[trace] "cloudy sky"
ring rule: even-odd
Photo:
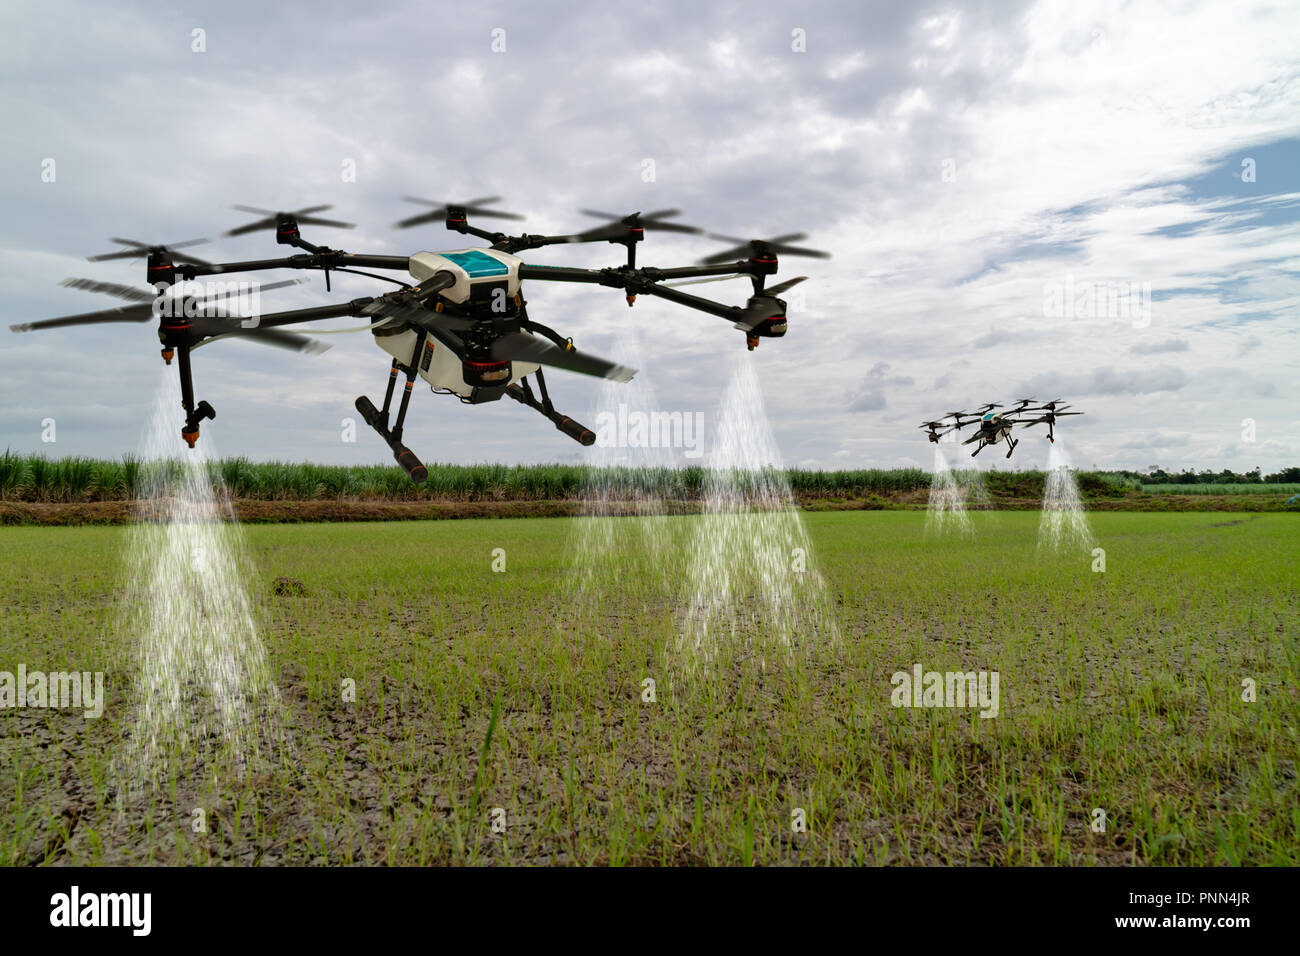
[[[716,233],[757,238],[801,230],[833,260],[783,258],[780,275],[811,277],[791,299],[790,334],[749,354],[729,323],[645,297],[628,310],[618,290],[533,283],[526,291],[534,317],[573,336],[579,347],[634,362],[642,371],[626,393],[634,404],[715,419],[737,362],[753,362],[776,443],[786,464],[819,468],[931,465],[931,449],[916,424],[948,410],[1023,397],[1066,398],[1086,412],[1060,432],[1073,461],[1084,466],[1278,468],[1300,460],[1300,5],[1148,3],[424,3],[363,5],[319,0],[310,4],[190,4],[6,3],[0,13],[0,197],[0,296],[6,324],[114,306],[112,299],[58,286],[70,275],[144,284],[143,262],[86,263],[117,235],[156,243],[210,236],[203,258],[240,259],[282,255],[270,233],[218,238],[247,219],[231,203],[286,209],[327,202],[357,229],[303,231],[318,244],[392,255],[467,245],[438,225],[398,232],[390,224],[416,211],[404,194],[446,201],[498,193],[529,232],[569,232],[596,224],[577,210],[682,208],[682,220]],[[232,341],[195,354],[196,393],[218,409],[203,438],[223,455],[335,462],[390,462],[387,447],[369,432],[342,440],[357,394],[381,398],[389,360],[363,334],[330,336],[334,348],[314,358]],[[149,325],[0,334],[0,444],[15,450],[115,457],[138,448],[164,369]],[[584,461],[591,455],[515,402],[470,408],[421,390],[412,405],[406,442],[427,461]],[[317,305],[383,290],[373,280],[339,277],[332,296],[315,273],[306,286],[266,294],[264,309]],[[619,392],[578,375],[550,376],[556,405],[589,423]],[[650,235],[638,252],[642,265],[685,265],[722,247],[708,237]],[[621,248],[563,246],[526,254],[534,262],[617,265]],[[1048,443],[1031,431],[1012,464],[1043,465]],[[694,291],[742,304],[745,281],[698,286]],[[43,420],[56,421],[56,442],[42,443]],[[998,452],[975,460],[1007,467]]]

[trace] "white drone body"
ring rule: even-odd
[[[518,272],[522,259],[490,248],[471,248],[438,253],[422,252],[410,256],[409,272],[418,284],[443,271],[451,272],[456,278],[455,284],[440,292],[442,298],[459,305],[469,301],[493,302],[495,298],[514,300],[521,290]],[[468,400],[476,387],[465,382],[462,360],[432,336],[427,336],[422,354],[417,365],[418,375],[435,389],[450,391]],[[403,364],[410,362],[419,334],[411,328],[398,332],[388,332],[382,327],[374,330],[375,344]],[[511,366],[511,384],[537,371],[538,364],[516,361]]]

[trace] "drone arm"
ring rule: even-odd
[[[525,263],[519,266],[519,277],[521,281],[528,280],[560,281],[606,285],[616,287],[620,286],[624,283],[614,270],[596,270],[557,266],[549,266]]]
[[[753,268],[746,260],[728,264],[718,264],[691,266],[663,269],[648,267],[639,270],[640,274],[649,281],[656,282],[673,279],[717,276],[739,274],[753,274]]]
[[[660,286],[649,280],[643,282],[629,283],[627,287],[629,293],[643,293],[657,296],[672,302],[732,321],[739,321],[743,310],[733,306],[729,306],[673,288]]]
[[[658,296],[673,302],[733,321],[738,320],[742,313],[740,309],[674,289],[657,285],[652,275],[658,278],[673,278],[685,276],[727,274],[735,270],[730,266],[685,267],[669,270],[640,270],[630,273],[625,270],[609,269],[597,270],[530,264],[522,264],[519,269],[519,279],[524,280],[534,279],[597,284],[624,288],[630,294],[644,293]]]
[[[184,279],[194,279],[200,276],[248,272],[279,268],[313,269],[322,268],[330,269],[360,267],[409,271],[409,256],[357,255],[331,250],[323,250],[316,253],[302,254],[274,259],[244,261],[231,263],[202,265],[186,263],[176,265],[176,272]]]
[[[398,270],[405,272],[409,271],[410,258],[406,256],[396,256],[337,253],[335,261],[330,264],[335,267],[348,267],[357,266],[361,267]]]
[[[297,255],[290,257],[283,257],[275,259],[253,260],[222,264],[209,264],[203,265],[187,263],[176,264],[175,270],[178,277],[188,280],[192,280],[201,276],[256,271],[279,268],[306,268],[308,256]]]
[[[484,236],[493,242],[492,248],[511,254],[551,245],[606,241],[602,238],[595,238],[578,235],[535,235],[525,234],[518,236],[508,236],[498,232],[493,236]]]
[[[364,309],[376,300],[371,297],[363,297],[349,302],[332,305],[283,311],[259,316],[255,324],[248,328],[271,328],[307,322],[350,316],[358,316],[369,315]]]
[[[472,235],[493,243],[499,242],[506,238],[506,234],[499,232],[494,233],[468,224],[464,219],[454,220],[449,218],[446,223],[448,229],[458,233]]]
[[[590,237],[579,235],[537,235],[523,234],[519,236],[510,236],[502,232],[492,232],[472,226],[463,221],[448,221],[448,228],[458,233],[472,235],[488,241],[492,248],[511,254],[550,245],[602,241],[607,241],[605,237]]]

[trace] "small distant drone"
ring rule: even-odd
[[[500,197],[484,197],[456,204],[406,198],[432,208],[394,224],[401,229],[443,220],[448,230],[486,240],[489,246],[398,256],[353,254],[306,242],[298,229],[304,225],[353,229],[353,224],[319,217],[328,204],[283,213],[246,206],[234,207],[259,218],[225,233],[228,237],[273,229],[278,243],[305,251],[285,258],[214,264],[180,251],[205,239],[164,246],[113,238],[123,249],[89,258],[93,261],[147,258],[146,279],[152,290],[87,279],[69,279],[63,285],[111,295],[133,303],[119,308],[10,326],[15,332],[113,322],[147,322],[155,318],[164,361],[178,360],[185,420],[181,435],[191,449],[199,437],[199,422],[216,416],[208,401],[195,402],[191,373],[192,349],[233,337],[305,352],[325,351],[328,345],[281,327],[348,316],[365,317],[369,324],[357,329],[310,329],[313,333],[367,331],[392,360],[382,409],[364,395],[354,401],[359,414],[391,447],[395,458],[416,484],[427,479],[427,469],[402,441],[404,421],[417,374],[438,394],[455,395],[465,404],[480,404],[508,397],[541,413],[567,436],[586,446],[595,443],[595,433],[554,408],[541,370],[543,365],[626,383],[636,371],[574,348],[573,340],[529,318],[522,289],[525,280],[596,284],[623,289],[630,307],[638,294],[650,294],[727,320],[744,333],[747,348],[754,349],[762,338],[787,334],[787,303],[778,296],[807,277],[800,276],[765,289],[765,279],[778,271],[778,254],[829,259],[829,253],[790,244],[806,238],[801,232],[751,242],[714,234],[710,238],[737,245],[687,266],[668,268],[636,267],[636,247],[650,230],[695,234],[704,230],[670,221],[680,213],[675,208],[621,216],[583,209],[583,214],[610,221],[581,233],[565,235],[509,235],[468,225],[468,216],[522,219],[520,215],[490,208]],[[328,291],[331,270],[394,282],[401,290],[331,305],[248,316],[237,313],[226,296],[195,293],[193,279],[280,268],[323,271]],[[626,246],[626,264],[597,270],[525,263],[515,254],[552,244],[604,242]],[[678,290],[675,285],[744,277],[751,281],[753,292],[744,306],[730,306]],[[390,428],[389,416],[399,375],[406,379],[395,421]],[[407,271],[416,284],[367,272],[360,269]],[[296,284],[302,279],[261,285],[258,291]],[[540,390],[535,394],[526,377],[532,376]]]
[[[992,411],[1004,407],[996,403],[985,404],[974,413],[959,411],[947,413],[941,420],[921,423],[920,429],[928,430],[928,440],[937,444],[942,436],[971,424],[977,424],[977,430],[961,444],[979,443],[970,457],[977,455],[984,447],[1005,441],[1008,447],[1005,457],[1010,458],[1019,442],[1011,436],[1014,426],[1032,427],[1041,424],[1048,425],[1048,441],[1055,442],[1054,426],[1058,417],[1085,413],[1064,410],[1073,407],[1062,403],[1061,398],[1040,405],[1033,399],[1016,400],[1015,407],[999,413]]]

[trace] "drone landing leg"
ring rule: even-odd
[[[391,369],[383,411],[376,409],[372,401],[366,396],[356,398],[355,406],[364,419],[386,442],[393,451],[395,459],[409,475],[413,482],[420,484],[427,480],[428,474],[427,469],[413,452],[400,441],[416,374],[417,362],[425,343],[426,333],[421,331],[417,339],[414,355],[410,365],[403,367],[394,359]],[[387,425],[387,419],[399,368],[404,368],[407,376],[395,424],[390,430]]]
[[[390,377],[387,386],[383,407],[380,414],[383,423],[386,427],[399,369],[399,362],[394,357],[390,371]]]
[[[556,425],[557,429],[586,447],[596,443],[596,434],[578,422],[556,411],[549,397],[541,370],[535,373],[542,396],[540,402],[535,396],[526,378],[521,378],[518,384],[508,385],[504,393],[519,403],[537,410]]]
[[[186,421],[181,433],[183,439],[191,449],[199,438],[199,424],[204,418],[215,419],[215,411],[207,401],[200,401],[196,406],[194,402],[190,357],[190,346],[181,343],[176,349],[182,394],[182,403],[186,413]]]

